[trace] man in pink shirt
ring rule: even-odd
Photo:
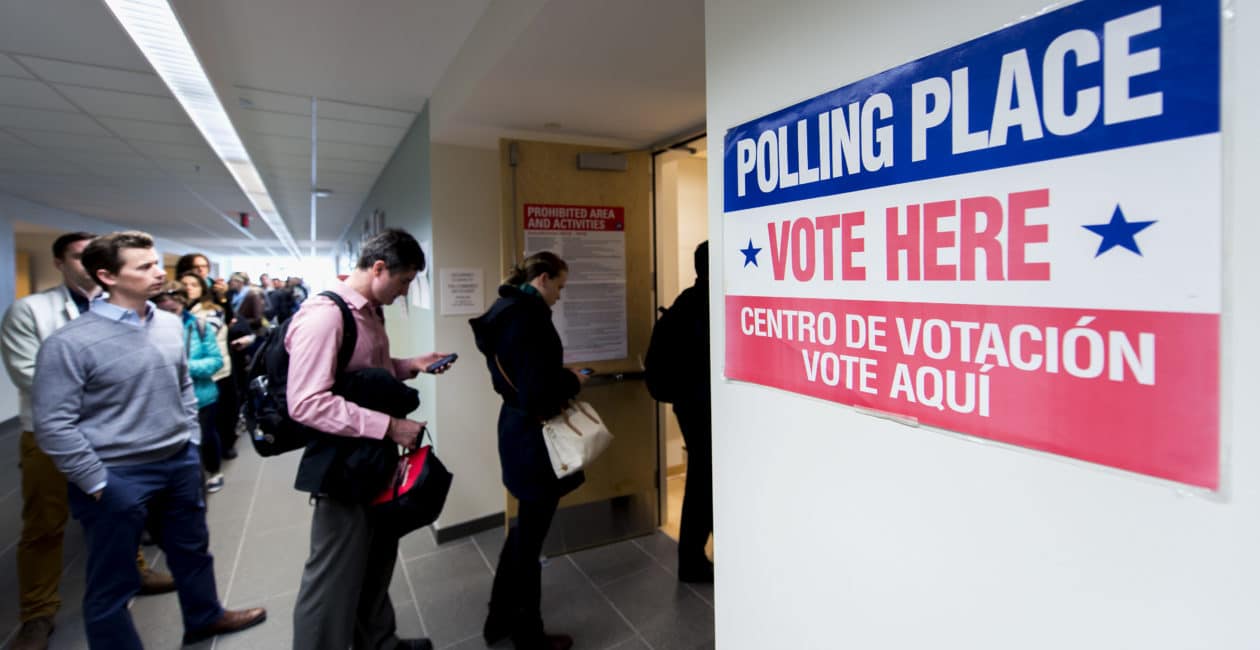
[[[398,538],[377,530],[368,515],[367,505],[318,495],[312,520],[311,545],[294,611],[294,647],[306,650],[358,648],[388,650],[428,650],[433,647],[428,639],[399,640],[395,633],[395,616],[388,592],[397,554]],[[320,432],[353,438],[388,439],[407,449],[413,448],[425,423],[394,417],[356,405],[333,393],[343,325],[341,310],[329,297],[319,295],[309,298],[294,316],[284,343],[289,354],[287,401],[291,418]],[[392,359],[380,309],[405,293],[417,273],[425,268],[425,258],[417,241],[405,231],[390,228],[364,243],[356,269],[332,289],[348,304],[357,327],[357,340],[346,371],[374,368],[389,369],[398,379],[412,379],[446,355],[440,352],[406,359]],[[450,364],[434,371],[442,373]]]

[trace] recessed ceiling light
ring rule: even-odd
[[[314,188],[312,192],[316,198],[326,198],[330,196],[334,193],[333,190],[325,188]]]
[[[257,213],[293,256],[301,258],[295,240],[277,210],[259,174],[196,55],[177,17],[167,0],[104,0],[108,7],[164,82],[254,206]]]

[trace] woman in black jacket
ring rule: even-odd
[[[560,498],[577,487],[585,480],[581,471],[559,480],[553,471],[542,434],[541,422],[560,413],[568,402],[576,396],[586,376],[563,366],[563,346],[551,319],[551,308],[559,299],[568,275],[567,263],[552,253],[541,251],[517,266],[499,289],[500,297],[486,313],[471,321],[478,349],[485,355],[495,390],[504,398],[498,421],[498,443],[504,485],[519,502],[518,516],[511,527],[499,559],[491,597],[490,610],[482,634],[490,645],[510,634],[517,649],[565,650],[573,645],[570,636],[545,634],[540,611],[541,587],[540,552]]]

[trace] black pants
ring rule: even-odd
[[[235,381],[230,376],[216,381],[219,393],[217,401],[217,410],[215,422],[223,450],[233,449],[238,438],[236,429],[239,418],[239,401]]]
[[[541,567],[539,559],[545,539],[558,505],[558,498],[539,500],[520,500],[517,520],[511,527],[498,561],[492,591],[490,607],[492,617],[511,620],[512,638],[519,645],[534,642],[543,635],[543,624],[540,611],[541,591]]]
[[[212,475],[220,473],[221,468],[221,443],[220,436],[216,427],[217,413],[220,405],[216,402],[200,408],[198,412],[198,418],[201,431],[201,437],[200,454],[203,466],[207,473]]]
[[[687,449],[687,469],[684,500],[680,523],[679,556],[679,571],[685,571],[687,567],[696,567],[707,563],[704,548],[713,529],[712,477],[712,436],[711,411],[707,408],[690,408],[684,405],[675,405],[675,411]]]

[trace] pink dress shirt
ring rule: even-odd
[[[295,421],[320,431],[342,436],[384,439],[391,418],[386,414],[360,407],[330,392],[335,380],[337,356],[341,341],[342,317],[337,305],[325,296],[315,295],[305,301],[295,315],[287,333],[285,345],[290,355],[287,390],[289,414]],[[343,283],[338,283],[330,289],[343,297],[353,313],[357,327],[357,343],[346,370],[351,371],[372,367],[389,369],[400,379],[410,379],[409,372],[404,369],[405,361],[390,358],[388,337],[375,305],[355,290]]]

